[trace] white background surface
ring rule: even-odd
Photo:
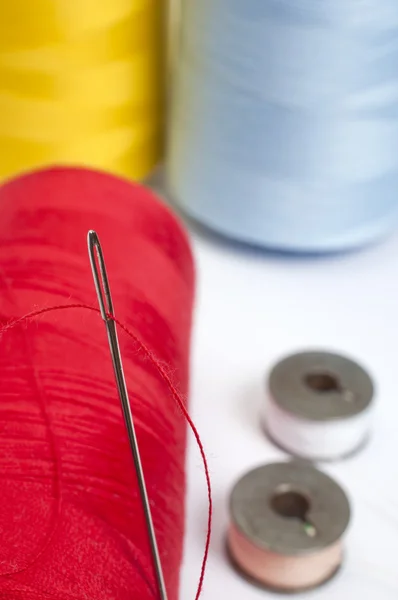
[[[303,600],[398,600],[398,235],[383,244],[354,254],[324,258],[294,258],[268,255],[260,252],[235,247],[193,230],[198,276],[197,300],[192,361],[191,411],[204,443],[211,469],[214,503],[213,538],[202,599],[254,600],[280,597],[253,587],[240,578],[230,567],[225,557],[224,544],[228,518],[228,497],[234,482],[246,471],[262,463],[286,457],[263,436],[258,413],[264,400],[264,383],[267,371],[281,356],[301,349],[318,348],[349,354],[371,371],[377,386],[377,403],[373,436],[367,448],[354,458],[321,467],[346,488],[352,502],[353,514],[351,526],[346,537],[346,554],[344,567],[335,579],[322,588],[299,596]],[[207,505],[205,479],[199,454],[191,436],[188,471],[189,484],[186,545],[181,591],[182,600],[194,599],[204,546]]]

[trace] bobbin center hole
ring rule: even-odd
[[[318,394],[325,395],[331,393],[338,393],[342,399],[347,402],[352,402],[356,399],[354,393],[344,387],[337,376],[331,372],[323,371],[314,371],[306,374],[304,377],[304,382],[307,387]]]
[[[323,394],[334,392],[342,392],[342,387],[338,377],[329,372],[315,371],[311,373],[307,373],[304,377],[304,381],[307,386],[313,391]]]
[[[310,501],[302,493],[288,489],[282,489],[276,492],[271,498],[270,505],[273,511],[280,516],[287,519],[292,519],[300,521],[303,525],[305,533],[310,537],[314,537],[316,534],[316,530],[310,521],[308,514],[311,507]]]

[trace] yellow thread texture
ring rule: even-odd
[[[0,0],[0,179],[49,164],[80,165],[102,169],[133,179],[141,179],[148,175],[161,157],[164,108],[164,32],[162,0]]]

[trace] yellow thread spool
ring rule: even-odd
[[[164,9],[161,0],[0,0],[0,179],[50,163],[79,164],[107,170],[130,178],[141,179],[148,175],[161,157],[164,110]]]

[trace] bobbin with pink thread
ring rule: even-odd
[[[230,499],[230,524],[227,537],[228,553],[232,564],[241,575],[250,582],[264,588],[287,593],[299,592],[318,587],[333,577],[340,568],[343,558],[343,538],[350,521],[350,505],[345,493],[337,483],[325,474],[308,464],[291,462],[269,464],[250,471],[237,482],[232,491]]]

